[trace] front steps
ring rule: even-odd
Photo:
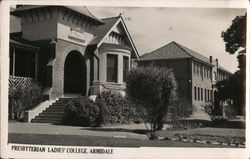
[[[58,100],[51,105],[45,110],[33,119],[32,118],[31,122],[38,123],[48,123],[59,124],[63,121],[62,120],[64,113],[64,109],[66,105],[72,98],[59,98],[59,100]]]

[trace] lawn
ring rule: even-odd
[[[159,140],[142,140],[138,139],[122,138],[117,138],[94,136],[69,135],[63,135],[41,134],[30,134],[10,133],[9,136],[9,143],[29,144],[50,145],[56,145],[77,146],[99,146],[120,147],[142,147],[140,146],[147,147],[206,147],[223,148],[228,147],[230,146],[214,145],[207,144],[193,143],[183,142],[179,141]]]
[[[206,127],[204,128],[198,128],[186,130],[167,131],[162,131],[158,132],[158,135],[162,136],[166,136],[176,134],[196,135],[204,135],[215,136],[222,137],[220,136],[226,137],[224,136],[231,137],[239,137],[244,138],[245,136],[245,129],[241,129],[225,128],[220,128]]]

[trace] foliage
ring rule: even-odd
[[[44,97],[42,94],[42,90],[41,86],[38,86],[40,85],[33,83],[35,84],[32,84],[24,91],[22,96],[23,100],[22,102],[25,107],[25,110],[29,110],[33,108],[46,99]]]
[[[30,83],[32,84],[28,86],[24,89],[20,87],[12,87],[12,90],[10,94],[9,92],[9,119],[11,119],[15,120],[15,119],[19,120],[23,120],[24,116],[24,112],[25,110],[29,110],[33,108],[38,104],[45,100],[43,95],[42,94],[42,88],[36,83]]]
[[[100,118],[103,124],[120,123],[129,123],[133,121],[138,121],[138,117],[131,101],[124,97],[118,92],[114,91],[105,91],[97,95],[96,100],[96,104],[99,106],[100,110]]]
[[[233,104],[235,108],[238,112],[239,114],[243,108],[239,107],[243,105],[240,103],[244,101],[241,101],[243,95],[242,92],[242,83],[241,81],[242,77],[240,73],[241,72],[235,72],[234,74],[227,79],[222,81],[217,82],[216,85],[218,92],[217,91],[217,96],[218,100],[223,101],[223,102],[229,99],[233,100]]]
[[[154,140],[155,136],[155,131],[161,129],[163,125],[165,118],[167,114],[169,105],[174,102],[176,94],[176,90],[177,84],[172,70],[162,67],[157,67],[151,66],[149,67],[140,67],[132,69],[129,73],[126,80],[126,90],[127,94],[131,100],[135,103],[137,110],[140,114],[141,118],[146,122],[150,122],[150,131],[149,138]]]
[[[172,129],[176,130],[177,129],[185,129],[190,126],[186,124],[189,124],[189,122],[182,122],[182,118],[183,119],[190,116],[192,113],[194,108],[193,108],[192,104],[189,103],[187,99],[183,98],[179,98],[172,104],[169,107],[168,113],[169,113],[168,117],[170,121],[169,125],[170,124],[172,125]]]
[[[225,111],[224,109],[226,118],[230,118],[228,119],[235,118],[237,115],[237,111],[233,105],[229,104],[228,106],[224,107]]]
[[[179,98],[174,102],[172,103],[174,104],[169,105],[169,113],[170,113],[172,118],[177,118],[179,119],[188,117],[192,114],[193,110],[193,108],[192,104],[189,103],[187,99],[183,98]]]
[[[231,25],[226,31],[222,31],[221,36],[225,42],[226,50],[228,52],[231,54],[234,54],[240,47],[244,47],[245,49],[246,41],[246,14],[243,16],[236,16],[233,20]]]
[[[69,101],[65,108],[65,112],[63,118],[63,123],[70,125],[81,126],[96,126],[100,125],[100,110],[98,106],[92,101],[90,100],[85,97],[83,98],[79,98],[73,99]]]

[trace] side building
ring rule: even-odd
[[[215,85],[217,81],[223,80],[229,77],[232,73],[221,67],[219,64],[218,58],[214,60],[212,56],[208,58],[182,45],[175,42],[172,42],[168,44],[149,53],[142,55],[137,62],[139,66],[147,66],[152,65],[160,67],[166,67],[172,69],[175,75],[178,86],[178,90],[177,88],[179,98],[182,98],[186,100],[195,107],[195,112],[193,112],[193,118],[208,118],[201,114],[204,112],[202,105],[203,106],[210,101],[212,104],[217,103],[215,95],[217,94]]]

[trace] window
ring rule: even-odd
[[[198,99],[200,102],[200,88],[198,86]]]
[[[208,91],[207,89],[208,101],[210,101],[209,89]]]
[[[201,101],[203,101],[203,89],[201,87]]]
[[[204,78],[206,78],[206,66],[204,66]]]
[[[207,101],[207,92],[206,91],[208,90],[204,89],[204,91],[205,101]]]
[[[107,58],[107,81],[110,82],[117,82],[117,55],[109,55],[108,53]]]
[[[200,65],[200,76],[203,76],[203,67],[204,66]]]
[[[195,75],[196,71],[196,66],[194,61],[193,63],[193,72]]]
[[[194,87],[194,99],[197,100],[197,96],[196,87]]]
[[[210,101],[213,101],[213,97],[212,90],[210,90]]]
[[[129,57],[125,56],[123,56],[123,80],[125,83],[125,79],[127,74],[129,70]]]
[[[197,66],[196,71],[197,71],[197,75],[199,75],[199,67],[200,69],[199,64],[195,65]]]

